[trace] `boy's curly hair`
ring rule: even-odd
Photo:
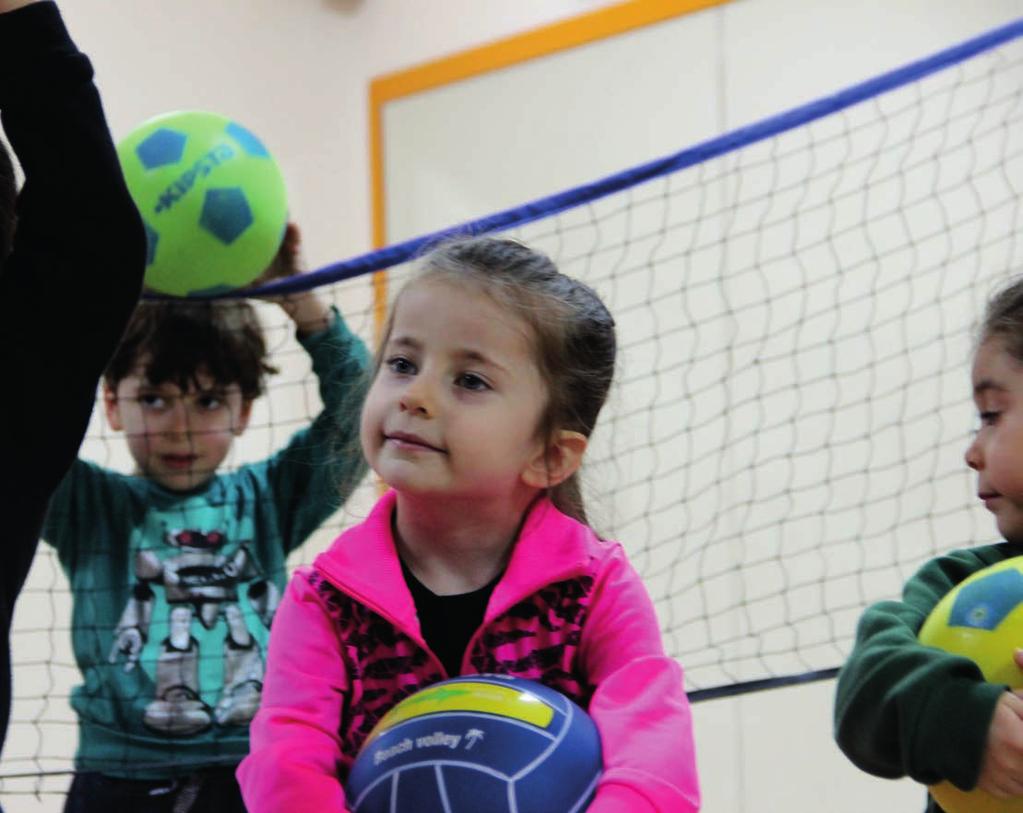
[[[237,385],[245,400],[252,401],[264,392],[265,377],[278,371],[268,361],[268,352],[261,324],[252,305],[242,300],[161,301],[144,301],[138,305],[115,353],[104,372],[104,383],[113,391],[126,376],[140,371],[150,384],[174,383],[184,391],[198,385],[197,376],[201,373],[208,375],[221,387]]]

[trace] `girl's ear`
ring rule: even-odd
[[[115,392],[105,381],[102,386],[102,393],[105,415],[110,428],[115,431],[123,431],[123,423],[121,418],[117,396]]]
[[[552,488],[567,479],[579,469],[588,444],[588,438],[579,432],[567,430],[559,430],[528,464],[522,474],[523,481],[529,486],[541,489]]]

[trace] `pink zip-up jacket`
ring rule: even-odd
[[[531,508],[505,572],[493,590],[483,622],[470,641],[462,662],[462,674],[500,673],[536,680],[565,694],[588,711],[600,731],[605,768],[589,813],[686,813],[699,810],[699,792],[690,712],[679,664],[665,654],[652,602],[620,545],[599,539],[588,527],[562,514],[544,497]],[[385,493],[364,522],[344,533],[309,567],[296,571],[275,617],[270,640],[262,705],[251,725],[250,752],[237,771],[249,813],[292,813],[346,810],[343,782],[361,744],[377,721],[399,700],[449,676],[422,638],[413,600],[404,580],[391,530],[396,494]]]

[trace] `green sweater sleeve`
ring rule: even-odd
[[[96,555],[108,556],[125,546],[133,518],[131,507],[133,489],[144,486],[144,481],[107,470],[97,464],[80,459],[74,461],[51,498],[42,533],[42,538],[57,551],[60,560],[68,572],[75,570],[80,562]],[[89,550],[83,550],[82,545],[88,545]]]
[[[924,785],[946,780],[967,791],[976,785],[986,745],[987,733],[997,700],[1006,687],[985,682],[979,669],[972,661],[920,643],[916,636],[932,609],[949,590],[975,572],[1023,552],[1016,546],[1005,543],[949,553],[926,564],[905,584],[902,601],[883,601],[868,608],[859,621],[854,648],[838,677],[834,720],[836,741],[843,751],[858,767],[874,775],[891,778],[907,775]]]
[[[279,518],[285,552],[289,552],[298,546],[344,502],[358,484],[367,469],[359,444],[359,424],[361,407],[369,384],[369,356],[365,343],[348,329],[339,313],[334,309],[334,319],[327,329],[298,340],[311,356],[313,371],[318,379],[322,410],[309,426],[294,434],[285,447],[265,462],[267,478]]]

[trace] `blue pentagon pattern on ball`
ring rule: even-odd
[[[948,622],[949,626],[969,627],[978,629],[993,630],[1023,601],[1023,574],[1014,569],[998,571],[963,586],[950,609]]]
[[[150,266],[155,259],[159,237],[158,233],[151,227],[149,223],[144,221],[143,223],[145,230],[147,241],[147,246],[146,267]]]
[[[177,163],[183,155],[187,138],[185,134],[166,128],[157,129],[136,147],[136,153],[142,165],[148,170]]]
[[[553,689],[528,680],[498,675],[462,676],[430,686],[402,701],[383,718],[368,738],[351,769],[346,786],[347,804],[357,813],[581,813],[592,798],[602,769],[601,747],[595,724],[580,707]]]
[[[204,228],[224,243],[229,244],[238,238],[254,221],[253,215],[243,190],[239,188],[227,188],[223,189],[211,189],[206,191],[199,223]]]
[[[235,122],[231,122],[225,129],[248,154],[255,157],[266,158],[271,156],[263,144],[252,132]]]

